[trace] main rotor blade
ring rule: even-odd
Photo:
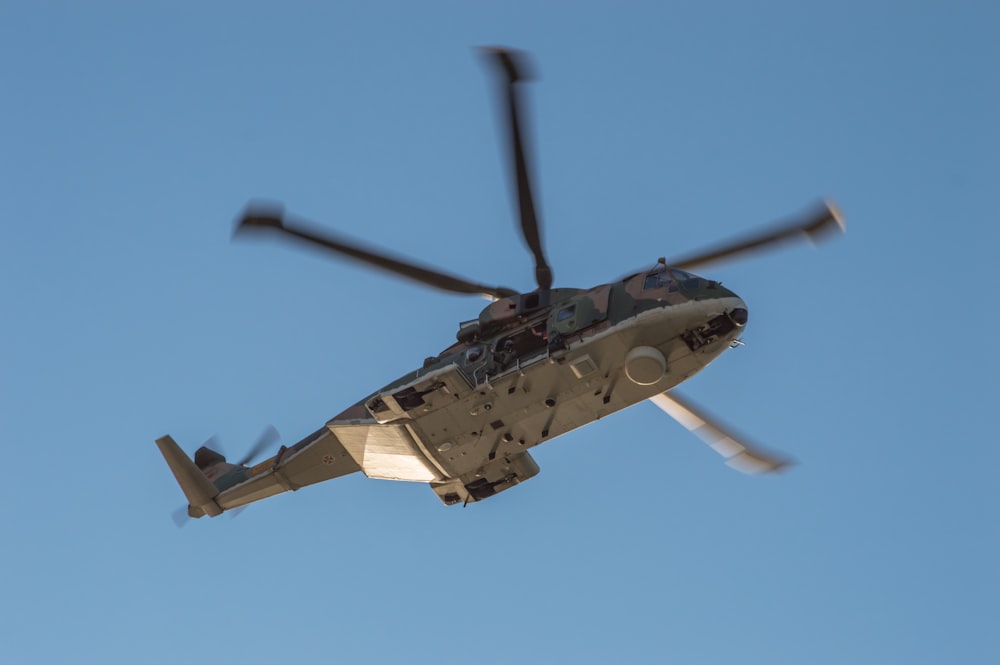
[[[302,220],[291,221],[280,208],[257,206],[249,206],[237,223],[236,234],[268,230],[302,240],[393,274],[405,277],[413,281],[449,292],[463,294],[482,295],[496,299],[517,295],[517,291],[503,287],[492,287],[468,281],[431,268],[421,266],[411,261],[393,257],[385,253],[367,249],[358,244],[311,226]]]
[[[496,64],[506,78],[503,89],[507,104],[508,128],[508,140],[514,164],[520,222],[524,238],[534,257],[536,282],[541,290],[550,290],[553,281],[552,272],[546,260],[540,237],[540,227],[532,193],[531,179],[528,169],[525,147],[525,140],[521,130],[523,123],[518,83],[531,77],[525,75],[527,60],[522,53],[501,48],[488,48],[484,50]]]
[[[790,461],[765,451],[757,446],[753,446],[737,435],[727,430],[717,421],[685,399],[680,398],[676,392],[671,391],[652,396],[650,400],[726,459],[726,464],[739,471],[749,474],[757,474],[778,471],[789,465]]]
[[[667,262],[668,267],[690,270],[723,259],[731,258],[754,251],[771,248],[772,246],[801,239],[806,239],[816,243],[835,233],[844,231],[846,227],[840,212],[832,201],[826,201],[820,208],[798,219],[782,223],[758,233],[730,241],[712,248]]]

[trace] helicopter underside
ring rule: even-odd
[[[566,340],[566,348],[523,358],[510,368],[493,376],[471,377],[455,362],[377,396],[381,410],[371,418],[329,421],[327,427],[368,477],[430,483],[441,499],[448,504],[481,500],[535,475],[539,469],[526,451],[530,448],[672,388],[698,372],[727,349],[743,330],[729,318],[729,313],[746,306],[734,297],[692,301],[650,310],[614,325],[604,323]],[[423,397],[418,406],[408,408],[401,396],[417,393]]]

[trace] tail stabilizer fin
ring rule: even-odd
[[[196,509],[210,516],[217,516],[223,512],[222,508],[216,503],[215,498],[219,492],[215,486],[206,476],[196,463],[189,458],[168,434],[156,440],[156,444],[189,502],[191,509]],[[214,456],[223,457],[217,453],[205,449]],[[190,509],[189,514],[197,511]]]

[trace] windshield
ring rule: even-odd
[[[692,274],[680,269],[659,268],[647,274],[643,286],[644,290],[665,287],[672,291],[676,291],[679,283],[688,287],[692,287],[698,283],[700,278]]]

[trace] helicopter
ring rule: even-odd
[[[329,232],[274,205],[250,204],[237,221],[235,236],[271,236],[302,243],[447,293],[487,296],[491,301],[476,318],[460,323],[454,342],[410,372],[354,404],[293,445],[280,447],[270,459],[251,465],[252,458],[278,441],[271,427],[247,456],[233,464],[207,444],[197,450],[192,460],[168,434],[155,441],[188,501],[185,517],[216,516],[267,497],[358,472],[370,478],[427,483],[445,505],[466,505],[487,499],[537,475],[540,469],[528,451],[533,447],[640,402],[650,400],[721,455],[730,467],[752,474],[780,471],[790,460],[746,441],[674,389],[731,348],[738,346],[749,317],[746,302],[722,284],[690,272],[708,264],[801,239],[817,242],[846,229],[842,216],[831,201],[797,218],[674,260],[659,259],[654,267],[588,289],[553,287],[553,272],[545,258],[523,131],[522,84],[529,80],[527,54],[501,47],[483,50],[498,79],[521,232],[534,259],[536,288],[528,292],[477,283]]]

